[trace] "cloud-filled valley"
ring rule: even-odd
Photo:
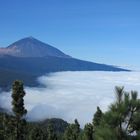
[[[76,117],[78,119],[82,126],[87,122],[91,122],[92,118],[97,106],[100,106],[103,111],[105,111],[110,103],[114,101],[115,96],[114,91],[114,86],[125,86],[125,90],[129,91],[130,90],[136,90],[140,92],[140,72],[78,72],[59,72],[44,76],[38,78],[39,82],[46,87],[35,88],[25,87],[26,95],[25,100],[25,104],[28,111],[27,117],[31,120],[39,120],[47,118],[58,117],[56,118],[61,118],[68,121],[68,122],[72,122]],[[0,106],[7,109],[11,109],[11,92],[2,92],[0,95]]]

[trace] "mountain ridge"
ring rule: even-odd
[[[23,81],[24,82],[26,86],[36,86],[40,84],[38,83],[37,82],[37,78],[48,73],[54,72],[69,71],[111,71],[115,72],[124,71],[131,71],[129,70],[117,67],[111,65],[101,64],[98,63],[81,60],[72,57],[64,53],[56,48],[49,45],[33,38],[25,38],[20,40],[13,43],[6,48],[4,49],[0,49],[0,87],[4,87],[5,88],[10,87],[10,86],[13,81],[18,79]],[[10,50],[15,50],[13,51],[8,51]]]

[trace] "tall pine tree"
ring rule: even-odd
[[[84,140],[93,140],[93,127],[91,123],[89,123],[85,125],[84,130]]]
[[[14,124],[15,140],[24,140],[25,134],[24,136],[25,132],[26,120],[25,120],[22,118],[26,115],[27,111],[24,106],[24,99],[23,99],[25,95],[25,92],[23,87],[23,83],[20,81],[15,81],[12,86],[12,107],[13,105],[12,109],[15,117],[15,121],[13,122]]]
[[[98,126],[99,126],[101,119],[103,115],[103,114],[100,108],[98,107],[97,106],[97,110],[95,114],[94,113],[93,124],[94,129]]]

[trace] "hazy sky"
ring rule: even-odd
[[[140,0],[0,0],[0,46],[3,47],[21,38],[28,36],[32,36],[52,45],[60,49],[66,53],[75,57],[83,59],[88,60],[104,63],[119,65],[123,66],[127,66],[139,69],[140,67],[139,61],[140,51],[140,7]]]

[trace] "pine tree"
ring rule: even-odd
[[[53,126],[51,122],[50,121],[47,129],[47,131],[48,137],[47,135],[47,140],[57,140],[57,137],[54,131],[54,130]]]
[[[24,138],[25,128],[26,124],[26,120],[23,120],[24,115],[26,115],[27,111],[24,106],[24,101],[23,97],[25,96],[24,88],[23,87],[23,83],[20,81],[15,81],[12,86],[12,107],[13,105],[12,109],[15,117],[14,123],[13,121],[15,128],[14,126],[15,135],[14,133],[15,137],[15,140],[23,140]]]
[[[117,138],[115,132],[115,130],[106,124],[103,124],[97,127],[95,132],[94,135],[94,139],[97,140],[120,140],[118,139]]]
[[[80,133],[80,127],[79,123],[77,119],[75,119],[75,123],[69,125],[65,131],[64,136],[64,140],[78,140]]]
[[[72,127],[73,129],[73,124],[70,124],[66,129],[64,133],[64,140],[72,140],[73,138],[73,132]]]
[[[100,108],[98,107],[97,106],[97,110],[95,114],[94,115],[93,122],[93,126],[95,129],[98,125],[99,126],[101,119],[103,115],[103,114]]]
[[[75,135],[75,139],[78,140],[78,139],[80,132],[80,125],[77,119],[75,119],[75,127],[74,131]]]
[[[84,130],[84,140],[93,140],[93,127],[91,123],[89,123],[85,125]]]
[[[140,100],[136,97],[138,97],[138,93],[136,91],[126,92],[124,91],[124,87],[117,87],[115,88],[116,94],[116,100],[109,108],[109,109],[103,116],[100,123],[101,123],[95,132],[96,137],[105,137],[111,139],[113,138],[111,137],[115,137],[119,140],[129,139],[133,133],[137,133],[137,135],[139,135],[140,129]]]

